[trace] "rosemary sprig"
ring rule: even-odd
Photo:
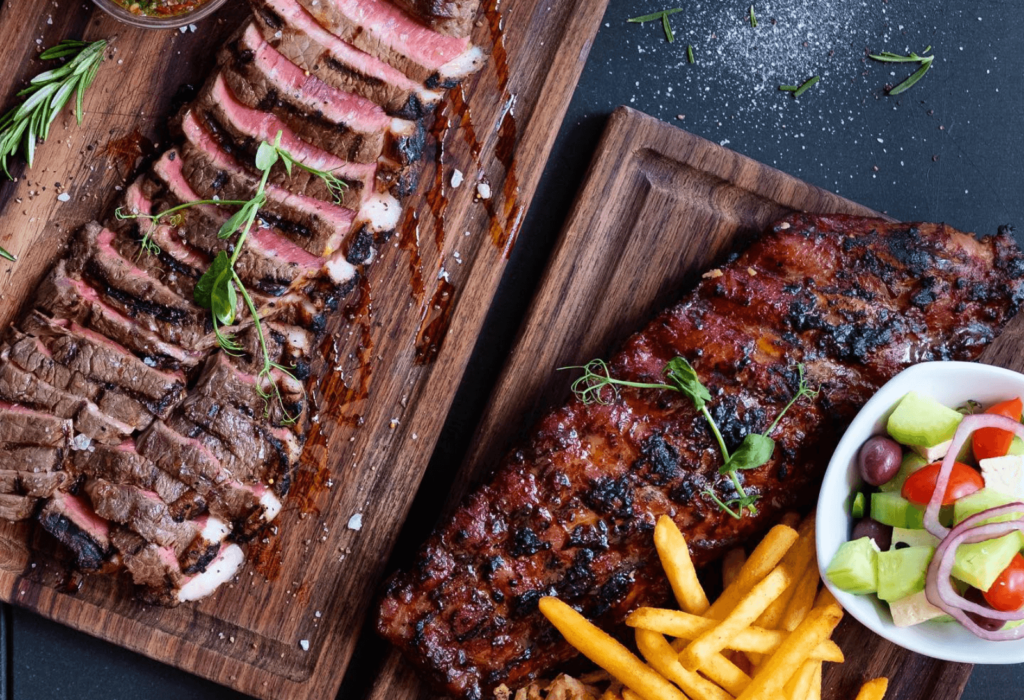
[[[692,45],[687,45],[687,56],[689,64],[695,64],[695,60]]]
[[[730,454],[723,437],[707,407],[712,395],[698,378],[696,372],[685,358],[677,357],[666,364],[664,373],[669,383],[654,383],[634,382],[612,378],[607,364],[598,358],[580,367],[565,367],[559,369],[582,369],[584,374],[572,383],[572,391],[586,405],[594,403],[607,404],[602,391],[608,387],[615,393],[619,386],[677,391],[689,397],[698,411],[703,415],[719,447],[723,461],[718,473],[728,476],[737,494],[736,498],[724,502],[710,488],[704,492],[726,513],[736,519],[741,518],[745,510],[757,514],[755,503],[760,496],[753,494],[747,494],[739,477],[738,471],[757,468],[768,462],[774,453],[776,443],[770,436],[787,412],[803,397],[816,397],[819,391],[810,389],[805,380],[803,364],[797,365],[799,375],[798,390],[763,434],[747,434],[737,450]]]
[[[73,92],[75,96],[75,114],[79,125],[83,117],[82,105],[85,90],[91,85],[102,61],[107,42],[103,40],[90,43],[76,40],[66,40],[40,53],[39,59],[48,60],[72,57],[66,63],[56,68],[42,72],[31,79],[29,86],[17,93],[18,97],[27,98],[0,118],[0,169],[11,179],[8,167],[8,158],[15,155],[20,148],[29,166],[33,164],[37,141],[46,139],[53,121],[71,99]]]
[[[888,90],[888,95],[892,96],[901,94],[921,80],[930,69],[934,60],[934,55],[926,56],[912,52],[908,55],[901,55],[889,52],[883,52],[879,54],[869,54],[870,58],[879,62],[896,63],[919,63],[920,67],[906,79],[896,86]],[[929,45],[921,54],[926,54],[933,48]]]
[[[800,97],[805,92],[818,82],[820,80],[820,76],[814,76],[798,86],[792,85],[780,85],[779,90],[793,93],[794,98]]]
[[[668,17],[684,10],[681,8],[674,8],[628,19],[627,22],[632,23],[644,23],[652,21],[661,21],[666,38],[669,43],[674,43],[674,37]]]
[[[754,6],[752,3],[749,8],[749,18],[750,24],[752,28],[758,28],[758,23],[755,14],[754,10]]]
[[[12,262],[16,262],[17,258],[12,254],[5,249],[0,246],[0,258],[8,260]]]

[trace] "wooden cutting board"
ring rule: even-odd
[[[323,379],[309,389],[316,420],[277,531],[251,544],[255,562],[210,600],[169,610],[143,606],[132,600],[123,582],[98,575],[79,581],[57,562],[54,541],[28,523],[0,526],[0,597],[63,623],[250,694],[272,699],[330,698],[338,689],[387,557],[421,479],[599,25],[608,0],[483,0],[484,9],[473,38],[491,54],[484,70],[448,95],[434,127],[419,192],[410,200],[401,229],[381,251],[366,280],[332,318],[314,375]],[[34,55],[63,38],[111,39],[110,56],[86,98],[84,125],[76,129],[69,114],[59,119],[30,172],[15,165],[16,184],[0,180],[0,244],[20,257],[17,265],[0,264],[0,328],[6,327],[53,261],[63,253],[68,234],[107,211],[140,162],[170,144],[166,121],[211,71],[213,55],[246,15],[243,1],[183,32],[132,30],[81,0],[6,0],[0,4],[0,96],[5,105],[27,78],[44,69]],[[487,181],[494,196],[484,202],[474,197],[478,181]],[[466,182],[456,190],[449,185],[457,169]]]
[[[447,509],[494,466],[543,409],[568,398],[569,377],[550,370],[608,356],[615,347],[695,284],[701,273],[722,262],[731,251],[741,250],[773,221],[793,210],[878,216],[875,212],[624,106],[613,114],[567,223],[452,490]],[[844,665],[828,664],[822,696],[827,700],[852,700],[863,680],[883,675],[893,679],[886,700],[957,700],[970,676],[970,665],[944,663],[923,657],[890,644],[848,617],[835,634],[848,659]],[[421,699],[433,698],[396,651],[380,661],[380,674],[370,694],[373,700]],[[999,342],[1008,359],[1022,324],[1018,323]],[[1001,351],[993,346],[987,357]]]

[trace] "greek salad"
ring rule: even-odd
[[[856,460],[863,487],[851,495],[849,503],[855,523],[850,540],[841,546],[825,572],[836,587],[854,594],[874,595],[888,604],[895,625],[902,627],[938,619],[953,619],[981,638],[996,641],[1024,638],[1024,456],[1024,426],[1021,421],[1024,402],[1018,397],[984,407],[973,401],[954,409],[913,391],[902,398],[888,418],[886,435],[873,436],[862,445]]]

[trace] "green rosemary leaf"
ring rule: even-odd
[[[692,45],[688,45],[687,50],[687,56],[689,64],[695,64],[695,60]]]
[[[904,92],[921,80],[931,67],[933,61],[928,61],[923,63],[920,68],[916,71],[904,81],[890,90],[888,94],[892,96],[898,95]]]

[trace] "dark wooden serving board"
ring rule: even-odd
[[[696,282],[700,275],[759,234],[769,223],[792,210],[877,215],[871,210],[624,106],[613,114],[590,168],[588,176],[560,239],[453,488],[448,508],[495,464],[543,408],[567,399],[569,379],[550,368],[579,364],[595,357],[606,357],[613,348]],[[885,674],[893,680],[887,700],[957,700],[967,681],[972,666],[939,662],[893,646],[848,617],[835,636],[848,657],[844,665],[828,665],[822,696],[828,700],[853,699],[862,681]],[[424,699],[433,697],[394,650],[381,662],[383,669],[371,694],[373,700]],[[1007,349],[1001,357],[1008,360],[1013,342],[1001,342]]]
[[[247,693],[273,699],[332,698],[343,677],[384,564],[417,489],[590,48],[608,0],[485,0],[473,39],[491,54],[483,71],[449,94],[436,122],[419,193],[409,200],[402,228],[381,252],[363,284],[332,319],[310,392],[317,417],[294,486],[278,523],[281,534],[252,544],[253,561],[235,582],[200,604],[162,610],[135,603],[121,581],[93,575],[81,585],[53,560],[54,542],[27,524],[0,526],[0,597],[60,622]],[[0,102],[7,104],[26,79],[43,69],[35,54],[63,38],[111,39],[110,56],[85,100],[85,124],[76,129],[69,114],[59,119],[30,173],[19,163],[12,171],[19,182],[0,181],[0,244],[20,257],[16,265],[0,264],[0,328],[5,328],[77,228],[107,211],[138,165],[168,145],[167,120],[188,95],[183,85],[198,86],[213,67],[213,55],[243,19],[247,5],[239,0],[185,32],[135,30],[113,21],[85,0],[0,0]],[[479,178],[487,179],[495,196],[487,202],[473,199]],[[449,185],[455,168],[465,174],[465,184],[454,190]],[[362,514],[361,530],[347,527],[354,514]]]

